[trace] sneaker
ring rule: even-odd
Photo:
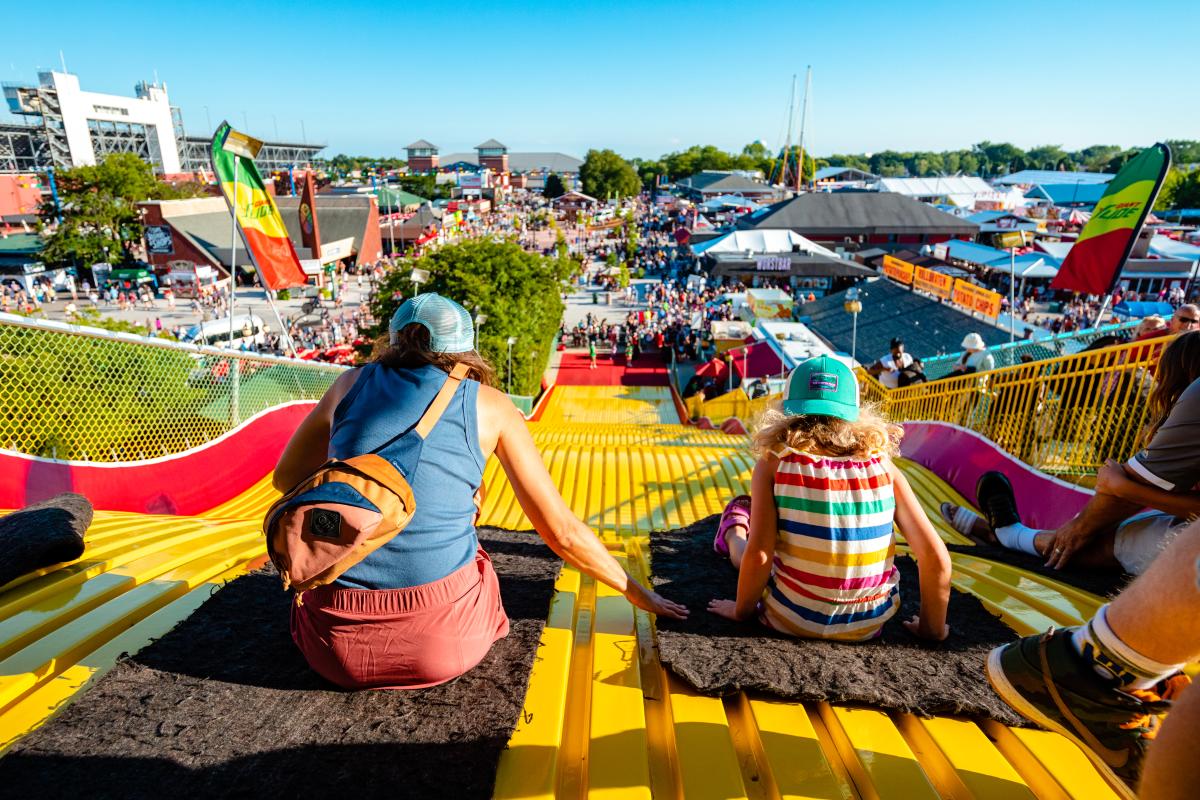
[[[989,471],[980,476],[975,487],[978,505],[988,523],[993,531],[1021,522],[1011,484],[1007,477],[999,471]]]
[[[986,662],[986,674],[993,689],[1012,708],[1034,723],[1065,736],[1076,743],[1114,787],[1135,790],[1147,749],[1173,699],[1189,681],[1181,674],[1162,682],[1153,690],[1121,690],[1098,674],[1075,650],[1071,641],[1072,629],[1051,630],[1039,636],[1030,636],[992,650]]]

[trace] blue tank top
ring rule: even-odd
[[[479,444],[477,420],[478,381],[463,380],[447,408],[425,442],[416,471],[410,478],[417,509],[406,529],[350,569],[335,582],[340,587],[373,590],[406,588],[440,580],[473,560],[478,545],[474,525],[474,495],[482,481],[484,459]],[[447,374],[434,366],[398,370],[373,363],[361,368],[361,373],[334,413],[328,456],[343,459],[370,452],[399,433],[415,425],[447,378]]]

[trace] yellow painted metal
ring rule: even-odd
[[[1124,460],[1134,453],[1139,435],[1147,421],[1147,396],[1154,384],[1153,371],[1165,343],[1132,343],[1016,365],[981,374],[952,377],[889,391],[862,370],[857,370],[863,399],[876,405],[893,421],[939,421],[962,426],[979,433],[1022,460],[1046,472],[1077,478],[1093,475],[1108,457]],[[707,417],[716,423],[733,416],[749,422],[756,410],[740,389],[707,401],[691,400],[690,414]],[[753,403],[770,402],[765,397]]]
[[[652,620],[610,589],[568,568],[561,573],[519,723],[501,760],[494,794],[501,798],[579,798],[594,796],[675,798],[1102,797],[1114,795],[1077,748],[1057,735],[953,719],[923,720],[873,711],[735,697],[723,699],[698,696],[665,672],[657,658]],[[19,580],[0,596],[0,694],[0,743],[9,743],[39,724],[110,667],[119,652],[134,651],[191,611],[214,587],[237,574],[262,550],[257,524],[275,493],[266,478],[250,490],[194,519],[100,512],[89,534],[86,558]],[[636,578],[649,576],[648,537],[651,530],[687,524],[719,511],[729,496],[746,491],[753,462],[743,437],[665,424],[670,396],[601,387],[559,387],[546,409],[553,417],[530,425],[552,477],[573,510],[590,523]],[[1083,618],[1098,600],[1040,576],[955,553],[955,585],[978,594],[1020,631]],[[530,525],[495,459],[486,466],[483,523],[518,529]],[[900,463],[933,519],[938,501],[958,498],[944,483],[915,464]],[[943,524],[938,531],[949,541],[962,541]]]
[[[864,796],[907,798],[935,798],[939,796],[917,758],[889,716],[877,710],[837,707],[822,703],[820,707],[821,717],[843,756]]]
[[[679,423],[670,389],[665,387],[588,386],[556,387],[542,413],[541,420],[548,423],[575,423],[593,425],[610,423],[631,424]]]

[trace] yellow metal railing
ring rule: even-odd
[[[858,368],[862,400],[877,405],[892,421],[937,421],[955,424],[977,432],[1024,461],[1044,471],[1067,476],[1091,475],[1109,458],[1124,460],[1135,452],[1140,434],[1147,422],[1147,399],[1154,385],[1153,369],[1166,342],[1132,343],[1004,368],[980,374],[952,377],[890,391]],[[773,396],[752,401],[739,389],[708,401],[688,400],[693,416],[707,416],[715,425],[732,416],[749,422]]]
[[[1153,371],[1163,344],[1131,343],[1099,350],[1004,368],[977,375],[959,376],[885,392],[884,412],[894,421],[933,420],[960,425],[984,435],[1005,450],[1044,471],[1068,475],[1092,475],[1109,458],[1124,459],[1132,455],[1147,418],[1147,399],[1154,385]]]
[[[331,365],[239,353],[14,316],[0,314],[0,448],[51,458],[105,462],[148,459],[186,450],[218,437],[258,412],[292,401],[319,399],[344,368]]]

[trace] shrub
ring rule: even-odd
[[[560,323],[563,309],[561,294],[564,282],[577,274],[579,263],[569,258],[549,258],[525,251],[514,242],[475,238],[442,247],[388,274],[383,280],[372,308],[375,320],[388,321],[404,299],[413,295],[413,285],[409,279],[411,268],[429,270],[430,280],[420,288],[425,292],[436,292],[457,301],[473,314],[484,313],[488,318],[478,332],[476,347],[496,368],[500,388],[505,389],[508,363],[507,339],[512,335],[518,339],[512,350],[512,393],[522,395],[536,395],[552,341]],[[372,334],[380,338],[387,328],[381,322]]]

